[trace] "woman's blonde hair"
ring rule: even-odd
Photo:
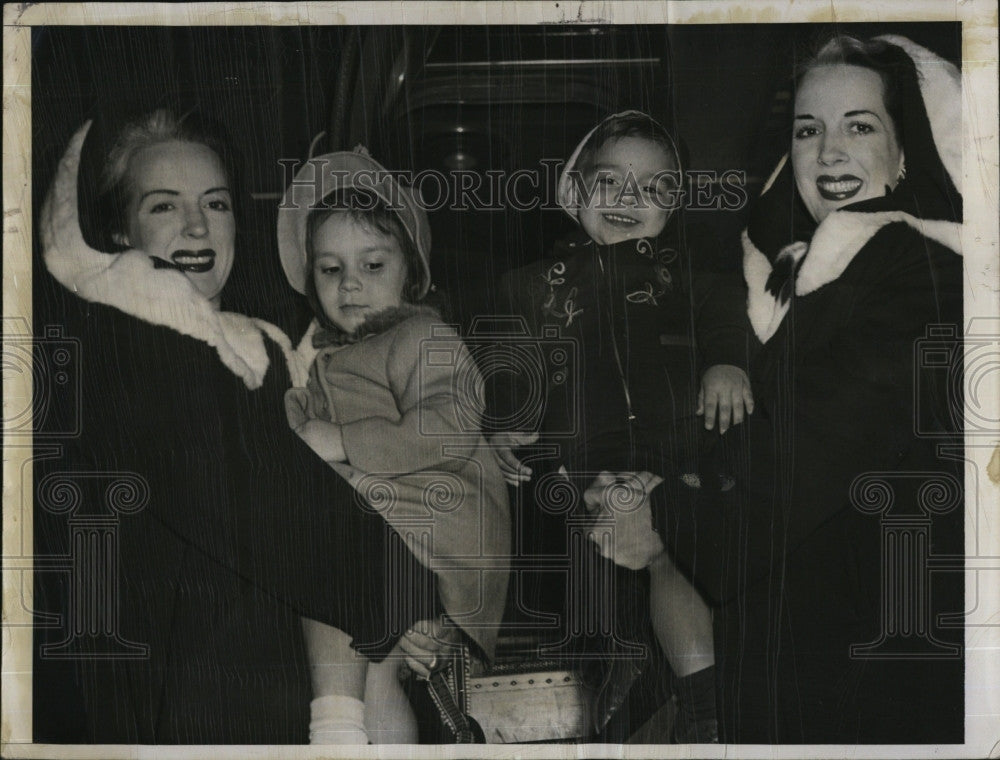
[[[127,226],[127,208],[132,189],[129,184],[128,168],[134,155],[143,149],[166,142],[179,141],[205,145],[219,157],[231,186],[238,185],[234,157],[228,141],[217,124],[191,111],[179,117],[171,109],[159,108],[127,124],[119,132],[106,158],[100,175],[99,192],[104,223],[109,238],[116,233],[124,233]]]

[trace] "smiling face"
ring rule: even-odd
[[[663,230],[670,215],[671,196],[669,192],[670,174],[676,172],[678,167],[662,146],[650,139],[629,136],[606,141],[595,153],[590,167],[586,169],[584,180],[586,196],[579,210],[579,222],[590,238],[601,245],[610,245],[630,239],[655,237]]]
[[[897,140],[893,123],[884,103],[882,79],[878,73],[864,67],[845,65],[819,66],[806,74],[797,92],[791,156],[797,188],[808,210],[817,222],[821,222],[831,211],[859,201],[882,196],[896,185],[902,164],[902,152]]]
[[[129,162],[126,178],[129,191],[126,234],[119,237],[118,242],[175,265],[207,299],[216,301],[230,273],[234,259],[235,223],[226,172],[217,154],[205,145],[189,142],[170,141],[155,144],[137,151]]]
[[[393,236],[368,228],[344,212],[333,212],[315,231],[312,237],[313,265],[312,273],[319,303],[327,317],[340,329],[348,333],[354,332],[369,315],[386,309],[400,306],[403,302],[403,290],[407,275],[405,256],[400,244]]]

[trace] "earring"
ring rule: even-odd
[[[901,157],[900,164],[899,172],[897,178],[897,182],[903,180],[906,176],[906,172],[905,157]]]

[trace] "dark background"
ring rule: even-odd
[[[962,31],[958,23],[895,24],[622,26],[562,25],[459,27],[35,27],[32,40],[33,198],[38,209],[69,137],[87,117],[99,119],[94,134],[111,133],[121,121],[160,106],[200,110],[224,123],[243,162],[240,235],[237,264],[225,297],[226,307],[268,318],[298,337],[310,315],[285,282],[278,264],[274,233],[277,205],[285,181],[279,158],[306,159],[313,137],[325,130],[315,152],[367,145],[374,156],[391,169],[540,169],[540,159],[564,160],[582,136],[605,115],[628,108],[646,110],[675,130],[686,149],[688,167],[710,170],[740,169],[747,172],[747,195],[753,198],[788,142],[793,68],[836,32],[855,35],[902,34],[959,63]],[[554,240],[574,226],[560,211],[468,211],[432,213],[434,279],[449,293],[454,317],[463,322],[490,309],[493,284],[509,269],[543,256]],[[746,210],[689,213],[688,218],[701,255],[714,257],[720,267],[739,267],[738,238]],[[47,288],[45,274],[37,271],[39,287]]]
[[[311,317],[304,300],[288,287],[278,261],[275,236],[276,208],[286,180],[278,159],[306,159],[315,136],[324,131],[313,152],[349,149],[362,142],[389,169],[540,169],[540,160],[564,160],[589,129],[607,114],[630,108],[646,110],[676,132],[692,169],[746,171],[746,195],[753,199],[789,142],[794,68],[837,32],[862,37],[888,33],[903,35],[960,64],[962,31],[958,23],[897,24],[624,26],[554,25],[503,27],[37,27],[32,30],[32,207],[40,209],[57,163],[70,137],[88,117],[97,120],[84,159],[80,189],[93,187],[106,141],[125,120],[165,105],[182,113],[196,107],[226,126],[243,168],[234,186],[240,219],[236,266],[224,296],[225,308],[267,318],[298,338]],[[455,319],[467,325],[476,314],[491,312],[493,289],[505,272],[546,255],[555,239],[575,226],[560,210],[442,211],[432,213],[434,279],[448,293]],[[721,268],[740,268],[739,236],[748,208],[731,211],[692,211],[686,216],[697,251]],[[64,290],[47,275],[36,249],[34,285],[35,329],[62,322]],[[542,572],[530,599],[532,610],[560,609],[565,590]],[[651,694],[665,681],[650,668],[648,689]],[[540,188],[540,197],[554,197],[554,187]],[[656,692],[649,700],[657,705],[666,697]]]

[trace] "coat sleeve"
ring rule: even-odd
[[[781,329],[766,347],[770,402],[759,408],[740,435],[747,435],[744,474],[747,492],[722,498],[701,498],[695,510],[673,502],[664,491],[657,505],[669,513],[667,543],[683,566],[694,567],[698,582],[712,597],[724,599],[736,590],[735,577],[751,580],[766,574],[776,558],[794,551],[837,515],[851,508],[850,488],[856,477],[864,473],[911,469],[917,461],[926,469],[925,443],[915,436],[915,403],[916,351],[930,324],[961,323],[961,258],[897,225],[877,233],[844,273],[835,310],[841,321],[831,324],[829,314],[800,314],[793,330]]]
[[[388,622],[386,588],[413,589],[412,599],[435,601],[432,577],[403,546],[389,559],[397,544],[381,516],[360,506],[350,485],[311,451],[288,426],[283,397],[291,382],[279,347],[267,342],[270,366],[262,388],[252,391],[220,364],[213,348],[164,328],[146,324],[97,304],[67,326],[68,334],[80,337],[85,360],[80,367],[81,424],[81,434],[69,443],[65,456],[46,465],[80,474],[86,504],[102,505],[107,480],[87,473],[127,474],[140,480],[149,503],[122,517],[122,541],[136,542],[129,551],[150,555],[150,572],[161,572],[160,552],[176,552],[175,564],[186,562],[188,546],[211,558],[220,576],[242,577],[300,614],[345,630],[359,644],[373,644],[378,655],[390,650],[395,639],[384,635]],[[166,531],[180,539],[179,545],[157,540]],[[408,574],[404,580],[388,575],[401,566]],[[59,515],[56,530],[66,532],[65,515]],[[397,621],[405,629],[415,618]]]
[[[440,325],[433,334],[442,351],[453,352],[445,362],[425,361],[420,349],[421,341],[431,338],[436,319],[417,316],[406,321],[397,328],[387,359],[387,376],[400,416],[398,420],[382,417],[370,417],[342,425],[345,453],[352,466],[369,473],[407,473],[440,467],[446,460],[442,450],[443,445],[478,433],[484,407],[482,378],[465,345],[454,330],[441,331]]]
[[[742,253],[734,242],[739,240],[739,232],[729,235],[725,229],[696,230],[688,226],[688,252],[687,253],[695,333],[702,371],[716,364],[730,364],[748,370],[751,347],[756,345],[746,312],[747,294],[741,271]]]
[[[702,371],[716,364],[728,364],[748,370],[750,347],[752,343],[746,311],[746,288],[737,274],[705,271],[693,271],[692,276],[692,289],[696,338],[702,364]]]

